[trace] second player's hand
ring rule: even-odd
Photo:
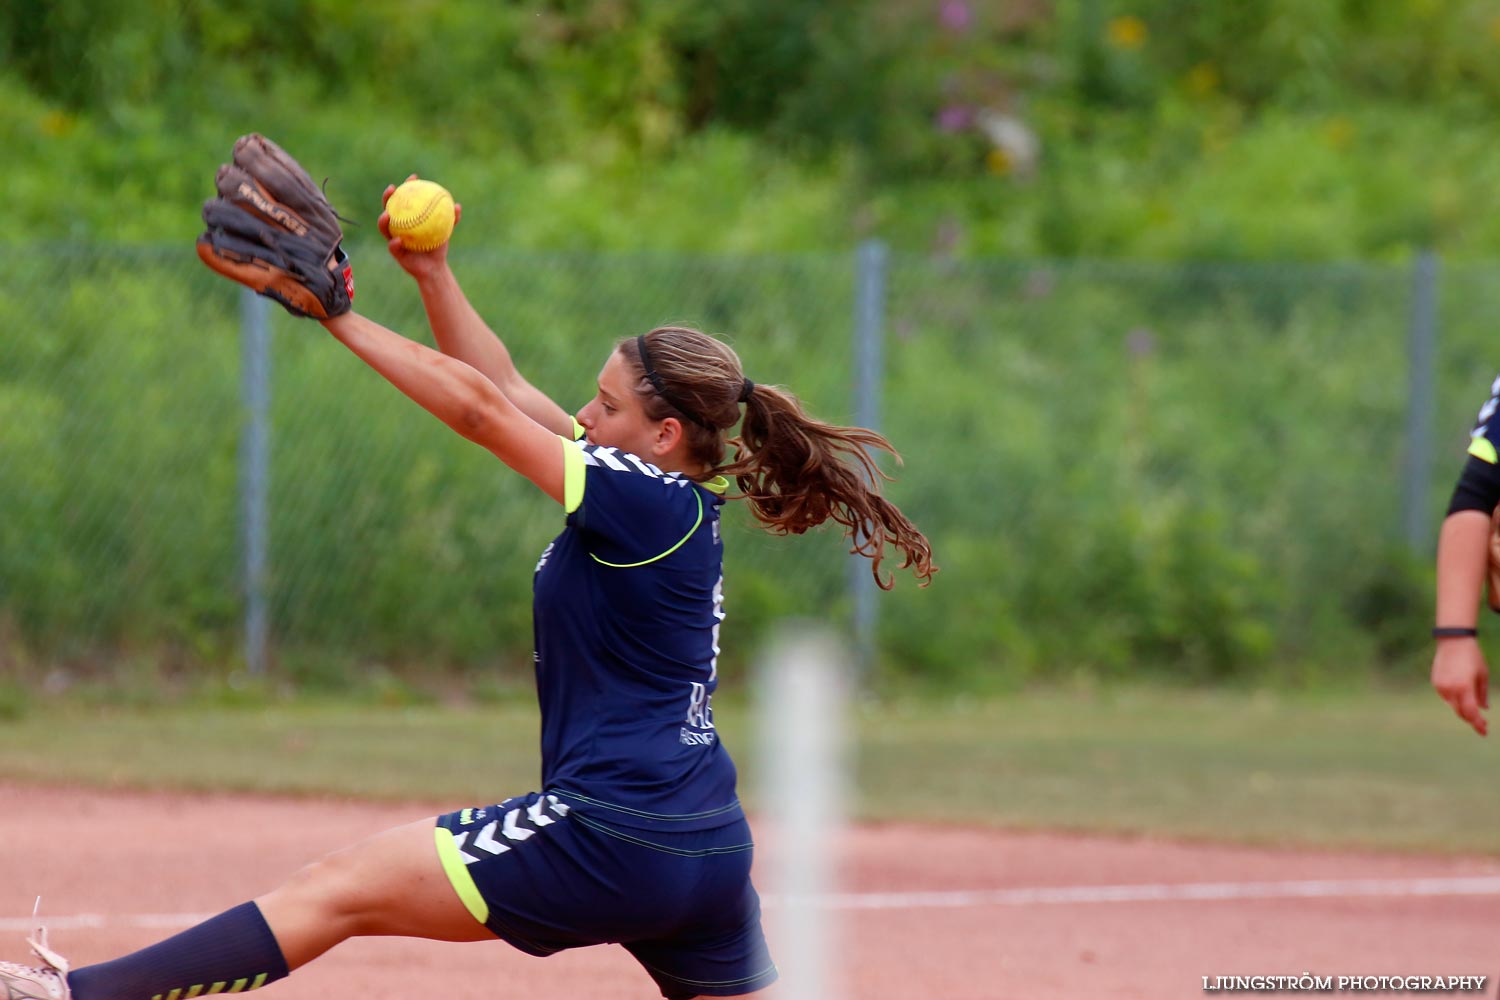
[[[447,242],[430,251],[421,252],[409,250],[404,246],[399,238],[392,237],[389,227],[389,214],[383,211],[377,221],[379,231],[387,240],[388,251],[400,266],[411,275],[419,280],[446,269],[448,244]],[[386,204],[398,186],[390,183],[382,194],[382,206]],[[461,218],[462,209],[460,204],[454,203],[455,227]],[[412,174],[406,180],[415,179],[418,175]]]
[[[1483,652],[1477,641],[1471,638],[1449,638],[1438,641],[1431,672],[1431,681],[1438,694],[1450,705],[1458,716],[1470,724],[1480,736],[1487,734],[1487,721],[1482,712],[1488,709],[1488,668]]]

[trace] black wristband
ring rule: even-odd
[[[1467,627],[1434,627],[1431,633],[1434,638],[1463,637],[1477,637],[1478,633],[1477,628]]]

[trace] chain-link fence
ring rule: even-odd
[[[1150,668],[1210,678],[1251,670],[1392,663],[1417,647],[1427,609],[1429,538],[1414,545],[1405,524],[1436,526],[1472,420],[1499,362],[1482,351],[1495,285],[1490,267],[1443,269],[1433,389],[1413,380],[1414,270],[1395,266],[1226,266],[968,261],[888,257],[875,320],[881,324],[880,424],[906,457],[889,494],[930,535],[942,573],[925,591],[906,579],[876,601],[879,658],[885,667],[969,679]],[[9,248],[0,282],[7,331],[0,338],[0,663],[146,656],[187,663],[236,663],[245,655],[247,519],[255,508],[255,390],[239,293],[184,251],[66,246]],[[556,504],[410,403],[314,325],[271,308],[268,320],[264,574],[248,590],[264,593],[271,667],[304,678],[369,662],[471,666],[529,660],[531,571],[537,554],[562,523]],[[791,386],[820,417],[853,422],[856,313],[856,255],[729,258],[453,250],[453,264],[475,305],[507,342],[528,377],[567,407],[582,405],[615,338],[682,321],[729,336],[754,380]],[[786,540],[755,531],[742,511],[728,519],[726,655],[745,654],[772,619],[811,612],[848,626],[860,601],[833,533]],[[362,312],[412,336],[428,337],[416,291],[377,246],[355,248]]]

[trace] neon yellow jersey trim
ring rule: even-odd
[[[1495,446],[1485,437],[1479,436],[1472,439],[1467,453],[1491,464],[1496,464],[1500,459]]]
[[[572,441],[578,441],[585,437],[586,431],[581,424],[577,421],[576,417],[570,417],[572,428]]]
[[[664,558],[682,546],[696,531],[703,521],[703,503],[701,495],[695,490],[694,495],[698,503],[698,513],[695,522],[683,538],[671,547],[657,556],[636,563],[624,564],[618,564],[605,561],[590,553],[590,557],[600,564],[612,568],[634,568],[647,565]]]
[[[486,923],[489,913],[488,907],[463,861],[451,832],[443,827],[434,827],[434,837],[440,861],[445,872],[458,895],[475,920],[482,924]]]
[[[563,442],[564,478],[564,501],[565,513],[570,514],[577,510],[583,500],[586,481],[586,464],[582,452],[575,442],[560,438]]]
[[[729,488],[730,484],[727,478],[721,475],[716,475],[710,479],[697,484],[717,495],[722,495],[726,493]]]

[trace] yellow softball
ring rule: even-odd
[[[398,237],[407,250],[423,252],[435,249],[450,239],[456,220],[453,197],[445,188],[434,182],[415,178],[402,184],[392,193],[385,206],[389,219],[389,229],[392,236]]]

